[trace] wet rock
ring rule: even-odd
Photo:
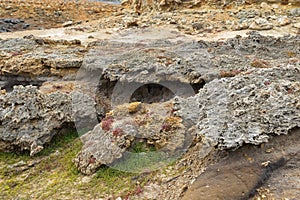
[[[300,98],[299,100],[300,85],[299,81],[300,75],[299,67],[295,66],[282,67],[251,70],[231,78],[224,78],[210,82],[203,87],[195,97],[191,97],[186,100],[179,100],[175,105],[175,109],[179,109],[178,113],[184,120],[188,120],[195,124],[197,128],[196,132],[202,135],[209,140],[211,145],[216,146],[220,149],[236,148],[241,146],[245,143],[258,144],[268,141],[270,134],[287,134],[289,130],[300,125]]]
[[[21,150],[29,150],[31,155],[33,155],[41,151],[45,143],[49,143],[53,136],[58,133],[60,129],[64,127],[68,123],[72,122],[71,102],[69,97],[65,94],[59,93],[55,93],[47,95],[41,94],[35,86],[15,86],[13,91],[9,93],[0,96],[0,105],[1,109],[0,114],[0,136],[1,150],[12,150],[16,149]]]
[[[255,19],[250,25],[249,28],[253,30],[269,30],[273,28],[272,22],[271,24],[268,20],[267,20],[263,18],[257,18],[259,19]]]

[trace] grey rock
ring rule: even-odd
[[[166,152],[169,157],[178,155],[182,152],[187,141],[185,137],[185,128],[180,117],[173,117],[170,113],[172,107],[170,107],[170,102],[159,104],[144,104],[137,102],[128,104],[124,104],[117,107],[109,113],[107,117],[103,119],[101,123],[95,126],[96,127],[92,130],[80,137],[84,144],[84,145],[74,160],[74,162],[79,170],[84,174],[92,174],[102,165],[108,165],[112,167],[117,167],[117,169],[123,170],[121,158],[126,160],[131,154],[128,150],[133,146],[135,142],[142,142],[146,145],[153,145],[162,152]],[[163,156],[161,160],[162,162],[164,157]]]
[[[53,136],[66,124],[72,122],[71,102],[69,96],[61,93],[54,93],[47,95],[40,93],[36,87],[32,86],[15,86],[13,91],[9,93],[0,95],[0,136],[1,150],[12,150],[16,149],[21,150],[29,150],[31,155],[33,155],[41,151],[45,143],[49,143]]]
[[[249,28],[253,30],[269,30],[273,28],[272,22],[271,24],[268,20],[267,20],[263,18],[259,18],[255,19],[250,25]]]
[[[11,32],[21,30],[27,29],[30,25],[25,23],[24,20],[20,19],[8,18],[4,18],[6,19],[0,19],[0,33],[3,32]]]
[[[291,16],[296,17],[300,17],[300,8],[294,8],[289,11],[289,12]]]
[[[37,80],[46,80],[59,79],[63,77],[67,79],[74,79],[75,74],[82,64],[83,56],[85,52],[85,48],[81,46],[80,41],[76,40],[66,41],[68,40],[54,40],[38,38],[30,35],[23,38],[0,40],[0,73],[4,76],[30,77],[32,81]]]
[[[270,134],[287,134],[289,130],[300,125],[300,69],[296,66],[281,67],[264,69],[251,70],[242,75],[230,78],[224,78],[210,82],[203,87],[196,96],[184,100],[179,98],[176,103],[177,114],[186,120],[196,125],[196,133],[204,136],[211,144],[221,149],[236,148],[241,146],[245,143],[258,144],[268,141]]]

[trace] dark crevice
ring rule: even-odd
[[[173,98],[174,97],[174,93],[169,89],[159,84],[146,84],[135,90],[130,99],[130,102],[134,102],[136,101],[146,103],[150,103],[165,102]]]
[[[195,83],[191,84],[192,88],[193,88],[195,93],[198,94],[200,89],[202,89],[206,83],[204,82],[206,81],[203,81],[199,83]]]
[[[46,81],[38,80],[34,80],[30,78],[18,76],[6,76],[5,79],[1,79],[0,82],[0,86],[1,88],[7,90],[5,91],[10,92],[12,91],[14,86],[20,85],[25,86],[30,85],[39,87]]]

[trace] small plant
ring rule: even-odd
[[[220,76],[223,77],[233,77],[239,74],[240,73],[242,72],[239,70],[231,70],[229,71],[220,71]]]
[[[134,103],[130,103],[128,107],[128,112],[131,114],[138,112],[141,108],[142,105],[141,102],[132,102]]]
[[[161,129],[163,131],[167,132],[171,130],[172,128],[170,124],[164,123],[163,122]]]
[[[124,132],[121,128],[117,128],[113,130],[113,136],[115,137],[119,137],[123,135],[124,133]]]
[[[109,131],[112,127],[112,123],[113,125],[114,119],[110,116],[105,118],[104,118],[101,123],[101,126],[104,131]]]
[[[251,63],[251,66],[255,68],[266,68],[270,67],[270,64],[266,61],[258,59],[254,59]]]
[[[171,117],[167,117],[162,125],[161,129],[162,131],[166,131],[167,132],[172,130],[172,129],[180,127],[180,125],[182,121],[183,120],[179,117],[175,116],[169,116]]]

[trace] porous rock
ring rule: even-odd
[[[143,141],[147,145],[154,145],[158,149],[162,150],[171,154],[180,152],[184,145],[185,139],[185,128],[182,122],[181,118],[172,116],[172,108],[169,103],[157,104],[145,104],[137,102],[128,104],[124,104],[115,108],[114,110],[107,114],[107,117],[103,119],[101,123],[95,126],[95,128],[82,136],[81,138],[84,144],[83,148],[78,154],[74,160],[74,162],[80,171],[85,174],[92,174],[102,165],[109,165],[121,158],[124,154],[136,141]]]
[[[211,82],[205,85],[196,96],[185,99],[178,99],[174,109],[178,109],[177,114],[186,120],[196,125],[196,133],[203,136],[211,142],[211,145],[216,146],[220,149],[236,148],[241,146],[245,143],[248,143],[257,145],[264,142],[267,142],[270,134],[287,134],[290,129],[300,126],[300,71],[299,66],[290,66],[251,70],[240,75],[230,78],[222,78]]]
[[[12,92],[0,95],[0,136],[1,150],[12,150],[16,149],[21,150],[29,150],[31,155],[34,155],[42,150],[44,144],[49,142],[52,138],[63,126],[72,121],[71,102],[68,95],[60,93],[53,93],[48,95],[40,93],[37,88],[33,86],[15,86]]]

